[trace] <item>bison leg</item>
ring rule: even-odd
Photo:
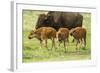
[[[52,41],[52,45],[51,50],[53,48],[55,44],[55,40],[53,38]]]
[[[68,53],[68,45],[69,39],[67,38],[66,47]]]
[[[81,47],[82,49],[84,47],[84,43],[83,39],[80,39]]]
[[[47,45],[47,39],[45,39],[45,47],[48,48]]]
[[[72,41],[73,44],[74,40],[74,38]]]
[[[84,47],[86,47],[86,38],[84,38]]]
[[[79,49],[79,45],[77,45],[81,42],[77,39],[76,40],[76,51],[80,50]]]
[[[59,48],[61,44],[61,41],[59,41]]]
[[[55,44],[56,42],[55,47],[57,50],[60,46],[61,45],[61,41],[57,40],[55,40]]]
[[[86,39],[84,38],[83,40],[82,49],[85,50],[86,46]]]
[[[61,43],[58,38],[58,35],[56,35],[57,39],[56,37],[57,48],[59,48]]]
[[[40,40],[40,46],[41,44],[40,48],[42,48],[43,43],[42,42],[44,41]]]
[[[54,46],[55,49],[57,49],[55,42],[55,39],[53,37],[52,41],[52,45],[51,50]]]
[[[64,42],[65,54],[67,52],[66,50],[67,48],[67,44],[65,39]]]

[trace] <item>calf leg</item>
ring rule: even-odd
[[[74,40],[74,38],[72,41],[73,44]]]
[[[54,46],[55,48],[55,41],[53,37],[52,41],[52,45],[51,50]]]
[[[66,49],[67,49],[67,45],[66,40],[64,40],[64,44],[65,54],[67,52]]]
[[[42,48],[43,43],[42,42],[44,41],[40,40],[40,48]]]
[[[47,45],[47,39],[45,39],[45,47],[48,48]]]
[[[57,39],[56,37],[57,48],[59,48],[61,43],[61,41],[59,41],[58,36],[59,35],[56,35]]]
[[[69,39],[67,37],[66,46],[67,52],[68,50],[68,45]]]
[[[59,43],[59,48],[60,46],[62,42],[63,41],[58,41]]]
[[[79,48],[78,44],[81,42],[77,39],[76,40],[76,51],[80,50],[79,49]]]
[[[86,39],[84,37],[83,42],[83,50],[85,50],[86,46]]]

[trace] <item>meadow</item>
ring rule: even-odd
[[[48,50],[48,49],[44,47],[45,48],[40,48],[40,44],[38,40],[34,38],[35,39],[30,40],[29,41],[28,36],[30,32],[34,27],[36,24],[39,14],[46,13],[48,12],[42,11],[35,11],[27,10],[23,10],[22,16],[23,18],[23,28],[22,33],[23,31],[23,35],[22,39],[23,37],[22,43],[23,41],[23,49],[22,54],[23,58],[22,56],[22,61],[26,63],[33,62],[47,62],[51,61],[49,62],[54,61],[64,61],[79,60],[87,60],[91,59],[91,13],[81,13],[83,16],[83,25],[87,30],[87,36],[86,40],[87,42],[86,46],[86,50],[84,50],[80,48],[80,52],[76,52],[75,45],[75,41],[73,44],[72,39],[74,38],[70,36],[69,39],[68,47],[68,51],[66,54],[64,51],[63,45],[62,43],[60,48],[59,46],[59,48],[55,50],[55,48],[51,49],[53,50]],[[52,41],[48,40],[49,43],[48,44],[49,48],[51,46],[51,42]]]

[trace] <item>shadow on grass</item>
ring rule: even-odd
[[[32,50],[32,48],[28,46],[24,46],[24,50]]]

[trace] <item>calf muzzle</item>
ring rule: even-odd
[[[29,35],[28,39],[32,39]]]

